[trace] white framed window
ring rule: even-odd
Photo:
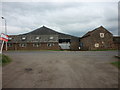
[[[39,47],[40,45],[40,43],[35,43],[34,42],[33,47]]]
[[[22,40],[25,40],[26,38],[27,37],[22,37]]]
[[[99,47],[99,43],[95,43],[95,47]]]
[[[103,40],[102,43],[103,44],[104,44]]]
[[[19,44],[20,47],[26,47],[28,45],[26,44]]]
[[[37,41],[39,38],[40,37],[36,37]]]
[[[52,35],[50,38],[51,39],[53,39]]]
[[[54,46],[54,43],[48,43],[47,46],[49,47]]]
[[[48,43],[47,46],[50,47],[53,45],[50,43]]]
[[[100,37],[103,38],[104,38],[104,33],[100,33]]]
[[[12,37],[9,37],[8,40],[12,40]]]

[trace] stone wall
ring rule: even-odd
[[[60,48],[58,44],[59,43],[53,42],[55,43],[50,42],[52,43],[38,43],[40,44],[36,43],[12,43],[12,46],[8,46],[8,50],[60,50]],[[25,47],[24,45],[22,46],[21,44],[25,44]],[[4,51],[5,49],[5,44],[4,46]],[[9,43],[8,42],[8,44],[9,44]],[[48,44],[49,44],[49,45],[48,46]],[[50,44],[51,44],[51,45],[50,46]]]
[[[90,35],[86,37],[81,38],[80,41],[83,45],[82,47],[81,45],[81,49],[84,50],[100,50],[111,49],[115,49],[115,46],[113,40],[113,35],[106,30],[102,28],[103,29],[94,30],[94,31],[89,33]],[[104,34],[102,38],[100,35],[100,33]]]
[[[70,49],[74,51],[75,49],[75,51],[78,50],[79,50],[79,46],[80,42],[79,43],[79,38],[73,37],[72,36],[71,41]]]

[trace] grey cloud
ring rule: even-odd
[[[111,30],[113,34],[117,34],[117,13],[117,3],[76,3],[73,2],[69,3],[65,2],[67,3],[48,2],[33,2],[35,3],[27,2],[14,2],[4,2],[2,6],[3,6],[2,10],[3,12],[3,16],[6,17],[8,23],[9,29],[9,34],[17,34],[26,32],[31,31],[35,29],[40,27],[41,25],[45,25],[51,28],[56,30],[56,31],[68,33],[75,36],[82,36],[83,33],[84,35],[86,31],[92,30],[97,27],[102,25],[109,29]],[[16,28],[16,32],[15,30]]]

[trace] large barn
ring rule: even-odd
[[[37,29],[31,32],[25,34],[17,35],[13,35],[9,36],[8,46],[8,50],[78,50],[79,44],[79,38],[71,35],[60,33],[53,30],[44,26],[42,27]]]
[[[114,37],[113,34],[106,29],[102,26],[99,27],[93,30],[88,32],[84,35],[82,37],[78,37],[62,33],[56,31],[51,29],[44,26],[42,27],[37,29],[31,32],[23,34],[17,35],[11,35],[9,36],[9,40],[7,46],[8,44],[8,50],[76,50],[101,50],[119,49],[120,47],[120,37]],[[4,44],[4,50],[5,48],[6,44],[5,46]]]

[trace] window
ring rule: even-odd
[[[36,37],[37,41],[39,38],[40,37]]]
[[[50,38],[51,39],[53,39],[52,35]]]
[[[13,46],[12,43],[8,43],[7,45],[8,47],[12,47]]]
[[[46,45],[49,47],[51,47],[53,45],[49,43],[49,44]]]
[[[48,43],[47,46],[49,47],[54,46],[54,43]]]
[[[7,38],[10,40],[12,40],[12,37]]]
[[[84,46],[83,45],[82,41],[80,44],[80,47]]]
[[[99,43],[95,43],[95,47],[99,47]]]
[[[27,37],[22,37],[22,40],[25,40],[26,38]]]
[[[33,47],[39,47],[41,45],[39,43],[35,43],[34,42]]]
[[[100,33],[100,37],[103,38],[104,38],[104,33]]]
[[[20,47],[26,47],[28,45],[26,44],[19,44]]]
[[[104,44],[103,40],[102,43],[103,44]]]
[[[59,39],[59,43],[70,43],[72,41],[69,39]]]

